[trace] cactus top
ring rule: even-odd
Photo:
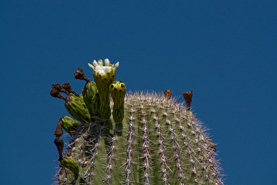
[[[117,185],[121,184],[132,185],[142,184],[165,185],[173,184],[188,185],[206,185],[210,184],[217,185],[222,184],[219,162],[215,159],[216,146],[208,137],[203,126],[199,123],[190,110],[192,91],[183,93],[187,105],[186,109],[171,96],[172,92],[167,89],[163,95],[144,93],[126,94],[126,84],[115,80],[116,72],[119,62],[111,65],[109,59],[95,61],[89,65],[93,70],[93,75],[95,82],[88,80],[80,67],[75,73],[75,79],[82,79],[87,81],[81,95],[74,92],[67,82],[62,86],[58,84],[53,85],[50,95],[66,101],[65,106],[72,118],[65,116],[59,120],[55,133],[56,138],[54,142],[59,152],[60,169],[56,176],[59,184],[68,185],[94,184]],[[73,138],[66,145],[66,152],[62,152],[64,145],[64,139],[60,139],[63,133],[62,128]],[[65,93],[67,97],[62,96],[60,92]]]

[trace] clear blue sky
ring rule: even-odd
[[[276,185],[277,127],[276,117],[277,91],[277,0],[211,0],[207,1],[123,0],[118,1],[94,0],[49,0],[45,1],[29,0],[0,0],[0,56],[1,66],[0,79],[2,84],[0,94],[1,101],[0,111],[1,115],[0,132],[1,145],[0,154],[0,167],[1,185],[48,185],[52,183],[57,163],[58,154],[53,143],[55,130],[58,119],[67,114],[61,100],[51,98],[49,94],[52,83],[70,82],[74,89],[80,93],[84,83],[74,79],[73,74],[77,68],[82,67],[87,75],[92,79],[92,70],[86,65],[94,59],[109,58],[112,63],[120,61],[116,79],[125,81],[129,90],[153,90],[159,92],[171,88],[174,96],[182,98],[182,92],[194,89],[193,110],[208,128],[213,140],[217,144],[218,154],[224,170],[226,184],[243,185]]]

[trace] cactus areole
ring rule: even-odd
[[[55,143],[58,150],[59,169],[56,175],[56,184],[97,185],[143,184],[148,185],[170,184],[183,185],[200,184],[211,185],[222,184],[219,162],[215,159],[216,148],[205,132],[203,127],[195,118],[190,109],[192,91],[183,93],[188,107],[171,98],[172,92],[167,89],[164,94],[148,93],[126,93],[126,84],[115,80],[117,69],[120,63],[110,64],[109,59],[95,61],[89,65],[93,70],[94,82],[89,80],[80,67],[74,74],[76,79],[80,79],[85,81],[84,89],[80,95],[73,91],[68,82],[62,85],[54,84],[50,92],[51,96],[65,100],[65,107],[71,117],[67,116],[59,119],[55,135]],[[63,130],[68,133],[66,137],[71,139],[64,147],[64,139],[60,139],[63,134]]]

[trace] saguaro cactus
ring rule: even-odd
[[[171,98],[172,92],[167,89],[164,94],[146,93],[126,93],[126,84],[121,81],[115,81],[116,70],[120,63],[113,65],[106,58],[103,65],[102,59],[89,65],[93,70],[93,75],[95,82],[90,81],[84,74],[82,69],[78,69],[75,73],[75,78],[87,81],[81,95],[73,91],[68,83],[61,85],[54,83],[50,95],[64,100],[67,111],[73,118],[66,116],[60,119],[55,132],[56,138],[54,142],[57,147],[59,155],[59,164],[60,168],[56,175],[58,184],[93,184],[97,185],[102,184],[114,185],[125,184],[181,184],[185,185],[196,184],[210,185],[215,184],[223,184],[218,162],[215,158],[216,148],[205,132],[203,127],[195,118],[190,109],[192,91],[183,93],[187,107]],[[63,152],[64,140],[59,138],[63,135],[63,130],[69,134],[70,140]],[[66,97],[60,93],[66,93]]]

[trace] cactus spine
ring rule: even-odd
[[[58,184],[106,184],[110,185],[129,184],[180,184],[184,185],[197,184],[213,185],[211,184],[222,184],[219,164],[215,157],[215,146],[205,133],[203,127],[194,117],[190,109],[192,91],[183,93],[187,104],[186,108],[171,97],[172,91],[166,90],[163,95],[144,93],[126,94],[126,85],[121,81],[115,81],[116,70],[119,64],[111,65],[108,59],[104,59],[104,64],[102,60],[89,65],[92,69],[95,82],[91,82],[84,74],[82,69],[78,69],[75,73],[75,78],[85,80],[86,84],[81,95],[74,92],[67,82],[62,86],[54,83],[50,95],[65,100],[65,106],[72,118],[65,116],[59,120],[55,133],[56,137],[55,141],[59,154],[60,169],[56,176]],[[59,138],[63,135],[62,127],[70,136],[71,140],[67,145],[65,152],[63,152],[64,140]],[[60,92],[67,94],[66,98]]]

